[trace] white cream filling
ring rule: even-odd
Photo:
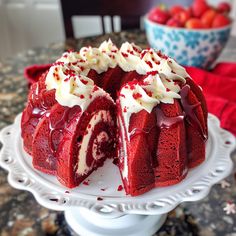
[[[118,119],[118,122],[120,127],[121,133],[121,137],[120,137],[122,144],[122,150],[119,151],[122,152],[119,156],[123,157],[123,168],[121,172],[123,178],[126,178],[127,182],[128,180],[128,170],[127,149],[125,137],[126,137],[125,131],[122,121],[120,116]]]
[[[88,148],[89,142],[93,133],[95,127],[99,122],[103,121],[106,123],[111,123],[113,122],[112,119],[110,112],[106,110],[101,110],[94,114],[94,115],[91,119],[88,125],[85,133],[87,134],[83,137],[82,141],[78,156],[78,166],[77,171],[76,169],[77,174],[82,175],[87,174],[93,167],[93,165],[89,166],[87,166],[86,159]],[[95,153],[92,153],[93,157],[96,160],[100,158],[98,156],[97,158]],[[99,141],[98,137],[97,139],[96,137],[95,140]]]

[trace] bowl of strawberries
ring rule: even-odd
[[[156,7],[150,10],[150,12],[145,16],[144,25],[148,41],[152,48],[156,48],[174,59],[179,63],[183,65],[194,66],[207,69],[212,65],[219,55],[227,42],[231,32],[232,21],[229,15],[231,7],[227,2],[221,2],[215,7],[211,6],[204,0],[195,0],[191,6],[187,8],[185,8],[179,5],[175,5],[168,9],[162,6]]]

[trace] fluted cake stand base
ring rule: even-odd
[[[96,213],[94,213],[87,209],[81,208],[76,209],[78,210],[65,210],[65,218],[70,227],[74,231],[79,235],[86,236],[84,235],[95,236],[122,236],[120,235],[129,236],[147,236],[152,235],[159,230],[166,220],[167,214],[157,215],[150,215],[130,214],[126,214],[119,217],[113,218],[105,218],[101,216]]]
[[[8,181],[14,188],[30,191],[41,205],[50,209],[65,211],[65,217],[68,224],[78,235],[85,236],[114,235],[139,236],[148,236],[153,234],[159,229],[166,219],[166,214],[182,202],[187,201],[196,201],[206,197],[212,186],[229,175],[233,169],[233,164],[230,158],[230,153],[235,149],[235,139],[233,135],[226,131],[220,128],[219,121],[215,116],[209,114],[208,122],[209,132],[209,138],[207,142],[206,153],[206,160],[199,166],[190,170],[186,178],[178,184],[168,187],[156,188],[138,197],[131,197],[126,195],[124,190],[120,191],[122,183],[118,168],[112,162],[112,160],[107,160],[103,166],[93,173],[78,187],[74,189],[67,189],[58,182],[55,176],[48,175],[35,170],[32,165],[32,158],[24,151],[22,143],[20,124],[21,115],[18,116],[13,124],[3,129],[0,134],[0,140],[3,144],[0,154],[0,165],[8,171]]]

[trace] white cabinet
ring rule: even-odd
[[[64,40],[64,34],[62,25],[62,21],[59,2],[58,0],[0,0],[0,28],[1,32],[0,47],[0,59],[10,55],[33,47],[42,46],[50,43],[51,42],[60,41]]]
[[[33,46],[47,45],[47,44],[51,42],[60,41],[64,40],[64,30],[63,32],[61,13],[59,4],[57,0],[38,0],[32,2],[34,3],[30,5],[30,8],[28,20],[30,22],[28,30],[29,39],[29,43]]]
[[[7,33],[7,40],[10,45],[10,49],[13,53],[14,52],[26,47],[27,43],[26,39],[27,37],[27,16],[26,18],[27,10],[26,3],[22,0],[17,1],[9,0],[7,1],[3,1],[3,8],[4,12],[3,12],[5,20],[5,25]]]
[[[0,0],[0,59],[7,55],[10,50],[10,43],[8,39],[9,39],[8,31],[6,27],[7,23],[6,22],[5,14],[3,6],[2,0]]]

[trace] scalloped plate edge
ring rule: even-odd
[[[17,156],[10,147],[8,149],[8,140],[12,141],[11,131],[18,128],[21,115],[17,116],[13,125],[8,126],[1,130],[0,135],[0,141],[4,144],[0,152],[0,165],[9,172],[8,177],[8,181],[13,187],[31,192],[39,203],[45,207],[55,210],[65,210],[71,207],[84,207],[102,215],[113,216],[127,213],[138,214],[147,214],[151,215],[158,214],[163,214],[172,210],[179,204],[186,201],[197,201],[202,199],[208,195],[213,185],[229,175],[233,168],[233,163],[230,158],[230,154],[235,148],[235,137],[227,131],[220,128],[218,119],[209,113],[209,124],[213,126],[215,132],[218,136],[220,142],[224,148],[225,159],[218,157],[218,158],[224,165],[224,169],[220,169],[219,167],[209,170],[208,174],[199,179],[192,187],[165,198],[153,199],[147,202],[140,203],[140,201],[136,203],[122,202],[124,203],[107,201],[93,201],[84,199],[80,199],[56,192],[51,194],[51,198],[45,197],[44,194],[40,194],[40,189],[46,191],[51,191],[44,186],[38,186],[36,187],[37,183],[26,175],[24,180],[24,174],[20,178],[14,173],[24,173],[24,170],[20,165],[15,169],[10,166],[17,161],[15,157]],[[27,180],[32,182],[27,184]]]

